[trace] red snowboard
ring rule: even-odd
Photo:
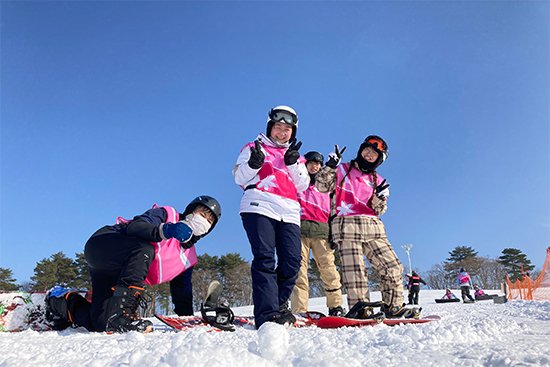
[[[440,320],[440,316],[434,315],[430,315],[424,317],[420,319],[386,319],[382,320],[368,319],[354,319],[342,317],[332,316],[328,316],[320,319],[317,323],[317,327],[322,328],[329,328],[352,327],[370,326],[380,324],[385,324],[390,326],[404,324],[414,324],[425,323],[437,320]]]
[[[173,317],[154,314],[155,317],[167,325],[177,330],[181,331],[199,327],[207,328],[210,331],[221,331],[220,329],[210,325],[203,320],[200,316],[171,316]],[[325,316],[319,312],[312,311],[295,315],[296,321],[293,327],[304,327],[314,325]],[[233,323],[234,326],[239,327],[255,328],[254,321],[254,317],[250,316],[235,316]]]

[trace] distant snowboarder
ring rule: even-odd
[[[461,296],[464,303],[468,303],[475,302],[474,298],[471,296],[470,291],[470,287],[472,286],[472,282],[470,276],[465,270],[464,268],[461,268],[459,273],[457,276],[457,282],[461,290]]]
[[[408,303],[409,305],[413,304],[418,305],[418,301],[420,289],[420,285],[421,283],[425,285],[426,285],[426,283],[414,270],[409,278],[408,287],[409,292],[408,297]]]

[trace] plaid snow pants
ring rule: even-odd
[[[381,280],[380,285],[381,289],[382,301],[391,306],[401,306],[403,302],[403,267],[387,238],[383,222],[378,217],[362,216],[350,216],[348,217],[336,217],[332,222],[333,241],[337,243],[342,262],[342,280],[347,290],[348,305],[350,308],[359,301],[370,301],[367,270],[364,260],[365,256],[373,268],[380,276]]]

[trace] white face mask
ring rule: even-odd
[[[191,229],[192,229],[195,236],[199,236],[203,235],[207,233],[211,227],[211,225],[206,218],[199,214],[190,214],[185,217],[185,220]]]

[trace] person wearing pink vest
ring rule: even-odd
[[[247,144],[242,148],[233,171],[235,181],[244,191],[240,205],[240,212],[244,228],[251,246],[253,257],[251,268],[255,323],[257,329],[264,323],[270,321],[282,324],[293,324],[295,320],[288,307],[288,302],[295,283],[301,260],[300,243],[300,206],[298,200],[298,193],[307,189],[310,179],[299,153],[301,142],[296,142],[298,119],[296,112],[288,106],[278,106],[271,109],[268,114],[266,134],[259,134],[255,141]]]
[[[119,217],[115,225],[107,225],[95,232],[86,243],[84,254],[90,270],[92,285],[92,299],[90,304],[76,292],[58,287],[46,295],[46,304],[48,313],[54,325],[75,326],[82,326],[91,331],[123,332],[130,331],[149,332],[152,328],[152,322],[137,317],[137,307],[148,303],[143,296],[145,283],[151,285],[169,282],[175,312],[179,315],[192,315],[192,289],[191,280],[192,268],[197,262],[194,246],[197,241],[211,232],[221,217],[221,208],[217,199],[204,195],[196,198],[189,203],[183,213],[178,213],[173,207],[167,206],[160,207],[156,205],[129,221]]]
[[[343,316],[342,299],[340,275],[335,265],[334,251],[327,242],[329,233],[328,222],[330,211],[330,199],[329,194],[319,192],[315,186],[315,178],[324,162],[324,158],[322,154],[314,150],[305,154],[306,165],[310,178],[310,184],[308,189],[298,194],[298,198],[301,206],[301,253],[302,257],[300,269],[291,298],[292,313],[300,313],[308,311],[309,286],[308,272],[310,255],[312,251],[326,294],[326,302],[330,316]]]
[[[334,218],[331,222],[332,241],[337,244],[342,262],[342,279],[347,291],[348,304],[351,309],[347,317],[366,318],[372,315],[372,308],[364,303],[371,302],[364,256],[368,260],[372,267],[380,275],[380,288],[384,305],[381,310],[389,317],[412,317],[417,315],[419,311],[406,309],[403,303],[403,267],[387,238],[384,225],[379,217],[387,210],[387,200],[389,196],[389,184],[375,171],[385,160],[388,154],[387,143],[376,134],[367,137],[358,149],[356,157],[351,162],[340,165],[343,151],[336,146],[326,165],[317,176],[316,185],[320,192],[330,192],[334,194]]]

